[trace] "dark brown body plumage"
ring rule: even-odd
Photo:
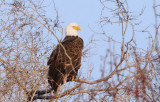
[[[63,84],[64,80],[67,82],[72,80],[73,77],[76,78],[76,76],[81,65],[81,60],[83,45],[83,41],[80,37],[76,36],[66,36],[62,42],[60,43],[62,44],[58,44],[56,48],[55,48],[50,56],[50,60],[49,58],[47,65],[49,65],[48,80],[49,83],[54,91],[55,92],[56,92],[59,85],[62,84]]]

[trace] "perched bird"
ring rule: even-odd
[[[81,64],[81,60],[83,45],[83,41],[81,37],[79,36],[78,31],[78,30],[82,30],[81,29],[76,23],[70,23],[66,28],[65,33],[66,35],[62,42],[59,43],[56,47],[51,54],[49,59],[47,65],[49,65],[48,77],[48,81],[55,93],[56,92],[57,92],[58,87],[66,82],[72,81],[76,78],[78,71],[80,68]]]

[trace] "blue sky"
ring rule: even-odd
[[[100,16],[101,6],[98,0],[55,0],[55,4],[58,11],[58,12],[60,19],[61,22],[65,22],[61,25],[65,28],[69,23],[74,22],[79,23],[77,24],[81,27],[82,31],[78,33],[84,38],[88,38],[88,36],[91,36],[93,32],[90,32],[88,26],[93,26],[91,27],[97,28],[95,23],[98,22]],[[48,15],[47,16],[51,17],[55,17],[55,11],[54,9],[52,0],[51,0],[48,5],[50,5],[50,7],[48,7],[47,12]]]
[[[81,70],[83,75],[87,75],[87,69],[86,64],[93,65],[94,71],[92,77],[93,75],[95,80],[96,79],[100,78],[100,74],[97,74],[97,72],[100,72],[100,67],[102,63],[100,59],[105,53],[108,46],[108,43],[102,40],[106,39],[103,35],[97,34],[95,34],[92,30],[96,31],[97,32],[101,32],[100,26],[98,23],[100,20],[100,16],[102,8],[103,7],[99,1],[100,0],[55,0],[55,5],[59,15],[60,21],[60,22],[64,22],[60,25],[64,28],[70,23],[73,22],[77,22],[79,26],[80,26],[82,30],[79,33],[82,38],[83,38],[85,46],[88,43],[92,36],[94,36],[95,41],[96,39],[95,45],[93,45],[91,50],[89,52],[91,56],[86,59],[84,59],[82,64],[82,68]],[[148,49],[148,34],[146,33],[138,32],[144,29],[148,26],[150,25],[151,26],[147,29],[153,33],[154,35],[154,17],[153,10],[152,5],[153,7],[153,1],[151,0],[127,0],[128,4],[128,8],[130,12],[134,15],[137,15],[137,17],[134,17],[138,20],[134,20],[134,23],[138,23],[141,22],[141,24],[137,26],[135,26],[135,38],[137,42],[138,47],[145,49]],[[105,31],[107,35],[113,37],[113,39],[118,40],[116,41],[121,41],[121,25],[119,24],[106,24],[105,27]],[[46,6],[47,4],[46,11],[46,15],[50,18],[54,19],[56,17],[54,8],[52,0],[48,1],[45,1]],[[132,34],[132,30],[131,26],[128,26],[128,28],[126,36],[126,41],[131,38]],[[106,2],[106,6],[111,8],[116,6],[112,4],[114,3]],[[119,54],[120,52],[120,45],[116,43],[115,48]],[[104,13],[104,15],[110,16],[111,14],[107,9]],[[138,17],[138,16],[142,10],[143,8],[144,12],[142,16]]]

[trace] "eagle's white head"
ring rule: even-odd
[[[78,31],[78,30],[82,30],[81,29],[78,25],[77,23],[70,23],[66,28],[65,32],[66,36],[79,36]]]

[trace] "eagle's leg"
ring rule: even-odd
[[[72,81],[74,81],[74,78],[76,77],[72,76]]]

